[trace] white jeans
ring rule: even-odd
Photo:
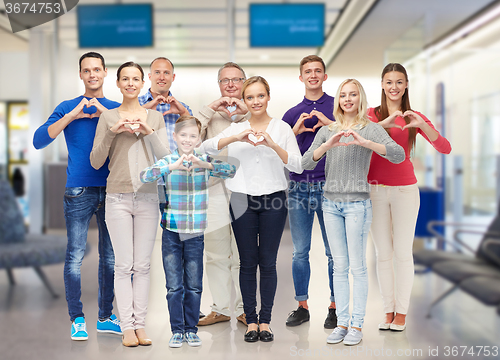
[[[158,203],[158,194],[142,194],[124,193],[122,194],[107,194],[105,214],[106,222],[115,255],[115,293],[122,331],[130,329],[144,328],[147,311],[150,282],[150,261],[155,241],[159,218]]]
[[[414,276],[413,243],[416,223],[420,202],[419,188],[415,184],[406,186],[385,186],[377,185],[371,186],[371,197],[373,209],[373,220],[370,231],[375,246],[377,261],[377,272],[380,290],[383,300],[385,314],[395,312],[407,315],[413,283]],[[395,260],[393,267],[393,256]]]
[[[206,262],[205,269],[209,286],[213,298],[212,311],[228,316],[231,316],[230,304],[232,285],[234,283],[235,291],[234,312],[236,317],[243,313],[243,305],[239,282],[239,271],[240,267],[238,250],[234,236],[231,230],[228,200],[230,196],[230,191],[226,189],[228,198],[224,193],[223,184],[219,183],[210,187],[208,214],[208,227],[205,232],[205,246]]]

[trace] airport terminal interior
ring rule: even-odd
[[[85,90],[78,73],[78,60],[84,52],[97,51],[106,58],[107,74],[103,87],[106,98],[119,102],[123,98],[115,82],[117,68],[126,61],[135,61],[148,73],[151,60],[162,55],[170,59],[176,68],[171,90],[174,97],[188,105],[195,115],[220,95],[216,71],[227,61],[237,62],[249,76],[262,75],[270,84],[269,114],[278,119],[304,98],[304,85],[299,79],[299,60],[308,55],[318,55],[325,61],[327,78],[322,89],[333,97],[343,79],[355,78],[363,85],[370,108],[380,105],[382,67],[389,63],[401,63],[408,70],[411,107],[426,115],[453,146],[450,155],[440,154],[420,136],[411,156],[421,194],[420,210],[413,250],[462,251],[472,257],[480,245],[483,233],[498,215],[500,190],[500,0],[290,0],[286,1],[244,0],[181,1],[167,0],[84,0],[60,2],[65,14],[27,29],[21,20],[9,16],[9,0],[0,4],[0,180],[8,180],[13,185],[28,233],[66,237],[63,207],[68,152],[62,135],[42,151],[33,148],[34,131],[45,122],[59,102],[82,95]],[[327,261],[318,222],[314,222],[310,258],[312,275],[309,290],[310,321],[292,328],[284,324],[290,312],[297,308],[292,277],[292,240],[288,223],[282,237],[277,260],[278,283],[271,324],[275,338],[273,342],[246,343],[243,338],[247,328],[232,317],[230,321],[198,328],[202,346],[170,348],[168,344],[171,335],[161,254],[161,227],[157,232],[151,263],[151,284],[146,329],[154,345],[126,348],[118,335],[96,333],[98,284],[98,230],[93,219],[88,234],[89,249],[82,264],[82,298],[89,336],[88,341],[72,341],[63,276],[64,261],[40,267],[53,290],[52,294],[32,267],[12,268],[13,278],[0,266],[0,358],[5,360],[114,359],[288,359],[299,358],[380,359],[496,359],[500,358],[500,276],[491,276],[489,304],[459,286],[430,309],[431,304],[455,285],[418,263],[404,332],[378,330],[384,315],[376,270],[375,251],[372,239],[368,237],[367,260],[369,288],[362,342],[353,347],[326,343],[330,330],[323,327],[329,304]],[[97,28],[108,21],[102,14],[123,11],[117,20],[131,19],[124,6],[144,5],[150,18],[123,31],[144,31],[139,38],[129,34],[124,40]],[[427,228],[428,221],[445,221],[442,236],[450,242],[460,230],[462,243],[456,247],[438,240]],[[283,36],[265,25],[296,21],[293,35]],[[201,311],[208,315],[213,300],[204,274]],[[286,20],[279,6],[306,6]],[[301,32],[319,27],[319,39],[312,34],[301,37]],[[4,244],[0,244],[0,265],[4,262]],[[151,86],[147,76],[141,95]],[[279,8],[259,8],[272,5]]]

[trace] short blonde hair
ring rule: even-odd
[[[362,128],[367,125],[370,121],[367,114],[368,106],[365,92],[362,86],[358,80],[354,79],[346,79],[339,85],[334,101],[334,108],[333,115],[336,121],[328,126],[331,131],[337,130],[335,131],[343,130],[357,126],[357,127]],[[356,85],[358,89],[360,100],[357,116],[353,124],[348,124],[345,119],[344,112],[341,108],[339,104],[340,94],[344,85],[349,83],[352,83]]]
[[[198,127],[198,131],[201,132],[202,125],[201,122],[196,118],[197,117],[184,115],[185,116],[180,116],[177,120],[175,124],[174,132],[177,133],[183,128],[187,126],[196,126]]]

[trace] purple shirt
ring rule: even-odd
[[[312,101],[304,97],[302,102],[288,110],[283,116],[283,120],[293,128],[296,122],[302,113],[309,113],[314,110],[316,110],[324,114],[329,119],[334,120],[333,115],[334,98],[324,93],[322,97],[316,101]],[[316,182],[325,180],[325,156],[313,170],[304,170],[302,174],[297,174],[290,171],[290,179],[299,182]],[[302,155],[309,149],[314,139],[316,134],[322,127],[318,127],[315,132],[305,132],[295,136]],[[317,124],[318,120],[316,116],[315,116],[310,119],[306,119],[304,123],[305,127],[312,128]]]

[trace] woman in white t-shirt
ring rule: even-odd
[[[232,226],[238,247],[240,258],[240,285],[248,327],[244,338],[246,342],[265,341],[273,341],[274,336],[269,326],[277,283],[276,262],[277,254],[287,215],[285,190],[287,186],[287,180],[284,171],[284,167],[296,173],[302,173],[301,154],[291,128],[281,120],[273,118],[267,113],[267,106],[270,99],[270,90],[267,81],[258,75],[245,80],[242,90],[243,99],[252,117],[247,121],[233,124],[217,136],[204,142],[200,150],[215,154],[227,146],[229,157],[239,160],[239,167],[233,179],[226,180],[226,186],[231,192],[230,210],[233,222]],[[256,311],[257,267],[260,271],[260,286],[261,308],[258,315]]]

